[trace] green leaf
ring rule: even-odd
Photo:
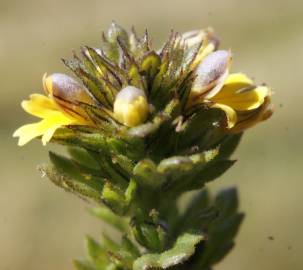
[[[131,159],[124,155],[114,155],[113,154],[112,159],[113,164],[117,164],[121,167],[120,168],[124,170],[124,172],[128,174],[129,177],[132,173],[134,167],[134,163]]]
[[[237,160],[219,160],[221,161],[217,161],[211,162],[207,165],[206,166],[202,173],[202,180],[201,177],[198,181],[204,180],[202,181],[205,182],[209,182],[219,177],[229,169],[236,161]]]
[[[146,87],[147,89],[145,82],[141,76],[139,68],[136,63],[131,63],[130,66],[128,73],[129,79],[130,79],[130,83],[129,84],[145,91],[146,93]]]
[[[133,243],[126,237],[123,237],[120,249],[117,251],[108,253],[110,260],[123,269],[132,270],[132,266],[135,259],[140,256],[139,250],[135,247]]]
[[[128,231],[127,221],[126,219],[119,216],[114,213],[109,209],[104,207],[98,207],[90,209],[90,212],[107,223],[111,225],[118,230],[124,233]]]
[[[113,61],[117,63],[118,63],[120,55],[120,52],[117,40],[119,39],[127,46],[129,46],[128,34],[125,29],[124,29],[119,25],[115,22],[113,21],[108,30],[105,37],[104,35],[103,38],[103,45],[102,47],[108,57]]]
[[[118,88],[123,86],[123,87],[127,86],[128,83],[127,78],[127,72],[126,72],[119,67],[115,62],[112,62],[103,55],[102,55],[96,51],[96,49],[87,46],[84,48],[86,48],[94,62],[102,71],[106,73],[106,75],[110,77],[113,84]],[[119,53],[119,49],[117,43],[116,45],[115,43],[115,47],[118,48],[118,52],[117,53]],[[118,56],[115,51],[112,53],[115,54],[114,57]],[[110,50],[112,49],[111,44],[110,46]]]
[[[125,192],[125,200],[128,205],[133,201],[136,195],[137,189],[137,182],[132,178],[131,178],[128,186]]]
[[[163,172],[168,180],[168,184],[170,188],[170,192],[176,195],[193,189],[202,188],[205,183],[209,180],[208,176],[210,176],[208,173],[208,165],[212,163],[218,152],[217,149],[207,151],[189,156],[172,157],[161,161],[158,167],[158,171]]]
[[[217,158],[218,159],[228,159],[233,154],[240,142],[242,137],[243,133],[238,133],[240,134],[234,134],[223,137],[225,138],[219,143],[220,147],[219,154]]]
[[[67,191],[72,193],[85,199],[89,198],[95,200],[96,202],[100,202],[101,192],[91,187],[85,183],[77,181],[58,171],[55,167],[51,166],[40,166],[39,169],[42,173],[42,175],[47,175],[48,178],[56,185],[62,188]]]
[[[111,252],[117,252],[121,249],[120,248],[119,244],[109,237],[107,234],[103,233],[102,236],[102,246],[104,246],[104,250],[105,249]]]
[[[202,188],[205,184],[218,178],[219,177],[229,169],[236,161],[228,160],[222,160],[216,161],[214,160],[204,165],[202,164],[199,166],[194,167],[190,172],[188,176],[183,178],[187,179],[186,185],[182,185],[182,181],[180,185],[175,185],[174,189],[178,190],[182,192],[198,189]]]
[[[105,152],[109,151],[110,149],[108,144],[106,140],[106,135],[102,134],[96,130],[93,132],[81,132],[78,130],[74,130],[70,128],[62,128],[57,130],[52,139],[53,141],[70,146],[82,147],[85,149],[97,152],[101,150]]]
[[[211,135],[217,127],[221,123],[225,116],[225,115],[221,110],[213,108],[208,108],[201,105],[192,116],[188,117],[190,118],[184,122],[180,131],[180,136],[178,148],[180,150],[195,146],[198,150],[200,152],[204,151],[207,145]]]
[[[141,68],[149,79],[150,81],[156,75],[159,69],[161,62],[161,60],[159,56],[153,51],[151,51],[144,57],[141,63]]]
[[[54,152],[49,152],[49,156],[52,163],[57,169],[60,172],[67,175],[69,178],[82,183],[98,191],[100,191],[104,185],[104,181],[101,177],[97,178],[91,175],[87,174],[83,174],[80,170],[80,168],[76,166],[76,164],[69,159],[57,154],[53,153]]]
[[[135,167],[133,171],[135,178],[139,185],[153,189],[155,189],[161,186],[165,181],[166,180],[164,176],[160,174],[157,170],[157,168],[154,162],[148,159],[146,159],[139,162],[138,163]]]
[[[122,239],[122,244],[121,242],[122,249],[130,253],[134,259],[140,256],[140,252],[138,248],[134,244],[128,237],[124,235]]]
[[[159,225],[151,223],[147,223],[135,221],[134,223],[133,221],[133,226],[132,230],[137,241],[143,246],[149,250],[156,252],[163,250],[165,243],[166,234],[163,229]]]
[[[69,154],[74,160],[78,162],[84,166],[88,167],[92,169],[98,170],[99,169],[99,165],[98,164],[85,149],[78,147],[68,147],[67,150]]]
[[[182,216],[180,216],[177,223],[175,224],[173,229],[175,230],[174,235],[179,235],[180,233],[190,229],[202,230],[201,223],[202,223],[200,217],[204,209],[208,208],[210,203],[209,193],[207,189],[203,189],[203,190],[198,192],[192,199],[187,206]]]
[[[108,182],[106,182],[103,188],[101,198],[105,205],[106,205],[115,213],[119,215],[124,215],[127,209],[127,205],[123,191],[116,186]]]
[[[193,166],[193,162],[189,157],[181,156],[177,156],[175,157],[171,157],[167,159],[162,160],[159,164],[157,168],[158,172],[159,172],[162,174],[172,174],[173,172],[178,173],[181,171],[186,171],[190,170]]]
[[[114,21],[113,21],[110,26],[107,32],[107,38],[109,42],[117,44],[117,39],[119,38],[125,42],[125,44],[128,44],[128,34],[126,30],[121,26]]]
[[[86,248],[89,258],[89,259],[97,264],[97,262],[100,266],[100,261],[104,266],[107,262],[107,252],[99,243],[89,236],[87,236],[85,240]]]
[[[139,258],[134,262],[133,269],[136,270],[162,269],[167,269],[167,268],[181,264],[188,260],[192,256],[193,256],[195,252],[195,246],[199,243],[204,240],[203,236],[198,234],[192,234],[186,233],[178,238],[176,242],[172,248],[162,253],[158,254],[146,254]]]
[[[227,189],[221,190],[217,195],[215,199],[215,203],[216,205],[220,210],[220,214],[221,218],[228,217],[228,216],[233,214],[236,213],[237,210],[239,205],[238,193],[236,188],[229,188]]]
[[[242,213],[237,213],[238,207],[238,197],[237,192],[235,188],[232,188],[221,191],[216,197],[215,202],[215,207],[218,209],[219,213],[218,217],[212,222],[207,230],[209,235],[205,244],[204,251],[198,259],[194,269],[196,270],[203,269],[212,265],[216,263],[222,259],[231,249],[234,245],[234,239],[239,229],[241,223],[244,217]]]

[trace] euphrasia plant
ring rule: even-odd
[[[19,145],[23,145],[38,136],[44,145],[49,141],[67,146],[69,158],[50,152],[51,165],[41,165],[41,170],[54,184],[99,205],[91,211],[118,230],[122,239],[117,242],[107,235],[100,243],[88,237],[86,241],[88,253],[87,259],[74,261],[78,270],[143,270],[162,269],[209,270],[229,252],[234,245],[234,239],[244,215],[238,212],[237,191],[233,188],[221,191],[214,198],[210,197],[204,185],[220,176],[235,163],[229,158],[239,143],[243,131],[270,116],[272,112],[270,102],[271,91],[267,86],[256,84],[243,73],[230,73],[232,54],[227,50],[218,50],[219,40],[210,29],[193,31],[182,34],[173,33],[158,51],[153,48],[147,31],[142,38],[138,38],[134,30],[129,33],[114,22],[102,39],[102,48],[83,47],[79,57],[75,53],[72,59],[63,61],[79,80],[63,74],[44,75],[43,80],[45,95],[33,94],[30,99],[22,102],[23,110],[42,119],[38,122],[22,126],[13,135],[19,137]],[[196,191],[184,211],[180,210],[178,202],[181,195],[189,191]]]

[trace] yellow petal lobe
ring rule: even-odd
[[[41,118],[45,118],[58,111],[58,107],[54,101],[50,98],[43,95],[37,94],[32,94],[31,96],[30,94],[30,98],[31,99],[22,101],[21,105],[24,110],[28,113],[37,117]]]
[[[51,138],[56,130],[57,129],[62,126],[78,124],[75,120],[67,117],[62,113],[58,112],[55,116],[52,115],[51,117],[47,118],[44,119],[39,122],[25,125],[20,127],[21,128],[17,129],[13,135],[13,137],[19,137],[19,141],[17,145],[22,146],[24,145],[30,141],[35,138],[43,135],[42,140],[42,141],[44,145],[48,142],[49,142]]]
[[[230,129],[234,127],[236,125],[237,121],[237,115],[236,111],[232,108],[226,105],[217,103],[212,106],[213,108],[217,108],[223,110],[225,113],[227,120],[227,128]]]
[[[264,102],[265,97],[269,96],[271,91],[268,87],[264,86],[256,86],[256,87],[252,85],[252,81],[245,75],[241,73],[238,73],[229,75],[222,88],[215,96],[210,99],[216,103],[224,104],[236,110],[241,111],[252,110],[257,108],[261,106]]]
[[[42,142],[44,146],[50,140],[57,129],[62,126],[73,125],[85,125],[84,122],[76,118],[74,118],[59,110],[58,106],[56,104],[52,99],[42,95],[36,94],[31,95],[29,100],[24,100],[21,104],[24,110],[28,113],[43,119],[39,122],[25,125],[16,130],[12,137],[19,137],[18,145],[22,146],[37,137],[42,136]]]

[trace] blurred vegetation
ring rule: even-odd
[[[240,160],[218,183],[209,186],[214,190],[222,186],[238,185],[241,198],[241,207],[247,214],[234,251],[217,269],[221,270],[286,269],[298,270],[303,268],[303,239],[301,235],[301,225],[303,221],[301,191],[303,187],[301,172],[303,146],[300,140],[303,134],[301,104],[303,97],[301,68],[300,64],[303,60],[303,30],[303,1],[289,0],[250,1],[230,0],[225,1],[197,0],[180,1],[176,0],[159,1],[121,0],[60,1],[30,0],[26,1],[0,0],[0,64],[1,84],[0,115],[1,178],[0,183],[0,269],[7,270],[29,269],[34,270],[72,269],[70,260],[83,254],[82,245],[86,232],[96,236],[101,232],[100,223],[86,211],[88,205],[41,179],[35,166],[48,160],[46,149],[37,141],[19,149],[11,135],[16,128],[30,119],[19,106],[20,101],[33,92],[42,92],[41,78],[44,72],[67,72],[59,58],[70,56],[72,49],[77,49],[82,45],[98,46],[102,30],[107,28],[112,19],[126,26],[135,25],[142,33],[147,27],[154,37],[154,43],[158,45],[172,28],[181,32],[201,27],[212,26],[222,39],[221,48],[231,48],[234,53],[233,70],[253,75],[257,82],[267,82],[275,91],[274,102],[276,106],[276,112],[271,120],[246,133],[241,146],[234,157]]]

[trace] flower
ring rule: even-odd
[[[256,85],[245,74],[239,73],[230,74],[232,55],[230,51],[224,50],[217,50],[220,42],[211,29],[190,31],[182,34],[172,33],[160,51],[152,48],[147,31],[143,38],[138,38],[134,29],[129,33],[113,22],[107,34],[103,35],[101,48],[93,48],[86,46],[82,48],[80,57],[75,54],[72,59],[62,61],[72,71],[83,84],[66,75],[57,73],[43,77],[43,86],[47,95],[33,94],[30,99],[22,102],[22,106],[25,111],[37,117],[42,118],[40,122],[25,125],[19,128],[12,136],[19,137],[19,145],[23,145],[36,137],[41,137],[44,145],[49,142],[58,128],[81,125],[86,125],[96,132],[110,130],[119,133],[127,132],[128,128],[139,126],[148,120],[148,124],[138,130],[146,134],[160,127],[165,122],[163,118],[172,118],[171,121],[180,123],[178,127],[187,125],[181,121],[174,121],[173,118],[189,121],[190,117],[185,117],[196,113],[195,106],[201,106],[221,109],[226,114],[226,123],[221,121],[221,114],[217,114],[208,122],[219,123],[224,132],[239,132],[267,118],[271,115],[270,101],[271,91],[266,85]]]
[[[13,137],[19,137],[18,145],[22,146],[37,137],[42,136],[42,142],[44,146],[50,140],[57,129],[63,126],[76,125],[90,125],[91,122],[82,110],[77,106],[76,102],[92,103],[93,99],[89,95],[81,86],[81,85],[69,76],[62,74],[55,74],[43,77],[43,83],[44,89],[49,96],[45,96],[40,94],[32,94],[29,100],[22,101],[21,106],[26,112],[42,119],[40,122],[23,125],[14,132]]]
[[[217,36],[216,36],[211,28],[207,28],[209,29],[194,30],[186,32],[181,35],[181,39],[188,49],[198,48],[199,49],[191,66],[192,68],[196,68],[199,63],[208,55],[217,49],[219,45],[219,40]]]
[[[189,105],[200,103],[208,104],[210,107],[222,109],[225,112],[227,120],[227,128],[232,132],[239,132],[255,124],[260,121],[267,119],[271,114],[270,101],[271,91],[266,85],[255,85],[252,80],[242,73],[237,73],[229,74],[229,71],[231,63],[231,53],[228,51],[220,50],[209,54],[198,66],[196,70],[196,78],[192,87]]]
[[[147,101],[146,96],[143,90],[137,88],[132,86],[127,86],[120,91],[117,95],[114,104],[114,115],[117,120],[123,124],[129,127],[133,127],[138,125],[144,122],[148,116],[149,110],[149,105]]]

